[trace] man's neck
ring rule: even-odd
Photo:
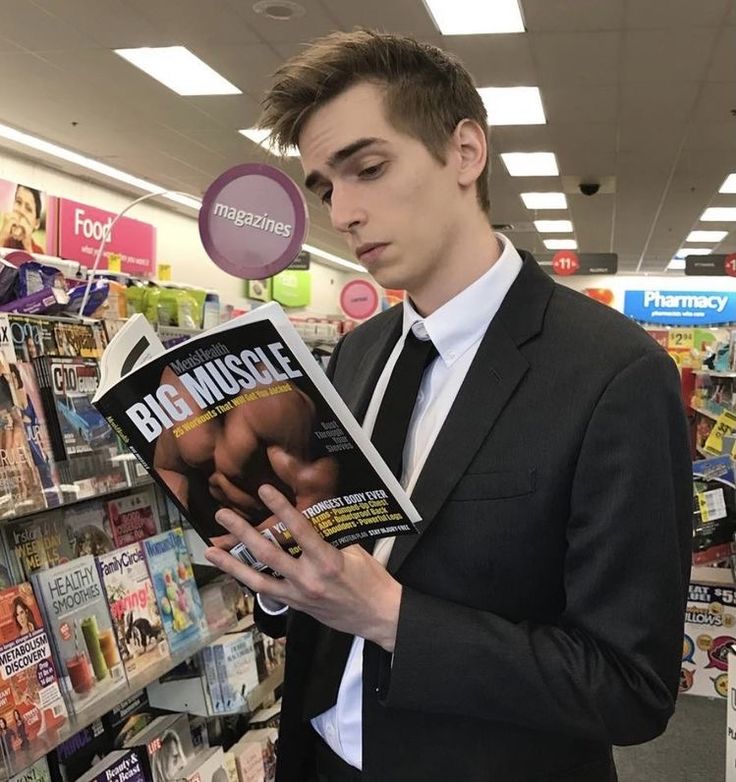
[[[497,262],[503,251],[503,246],[483,215],[479,215],[480,219],[476,221],[471,230],[460,232],[460,238],[448,248],[448,253],[437,273],[426,280],[419,289],[407,292],[416,311],[423,317],[427,317],[481,277]]]

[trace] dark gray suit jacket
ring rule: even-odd
[[[363,760],[366,782],[528,781],[601,782],[615,779],[610,745],[640,743],[660,734],[672,713],[678,685],[691,535],[691,471],[686,424],[675,363],[642,329],[614,311],[555,283],[525,253],[523,267],[488,330],[411,496],[422,517],[421,535],[397,538],[387,569],[404,585],[394,660],[370,642],[364,651]],[[287,637],[287,665],[279,749],[279,782],[305,782],[310,776],[311,738],[304,707],[306,681],[313,677],[312,658],[317,623],[306,615],[290,612]],[[377,379],[401,331],[400,306],[370,320],[341,341],[329,369],[334,385],[361,421]],[[263,629],[279,634],[279,622],[265,619]]]

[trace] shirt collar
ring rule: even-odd
[[[495,234],[502,246],[502,253],[492,267],[479,278],[426,318],[422,318],[416,311],[408,297],[403,301],[402,341],[411,328],[418,339],[431,339],[444,363],[449,367],[477,342],[481,339],[522,267],[521,257],[510,241],[503,235]]]

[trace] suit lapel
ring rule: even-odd
[[[554,285],[529,255],[523,253],[524,266],[486,332],[455,401],[431,449],[411,498],[422,519],[418,526],[419,535],[400,536],[396,539],[388,563],[388,572],[395,573],[429,526],[466,470],[529,368],[528,362],[518,348],[541,330],[545,310]]]

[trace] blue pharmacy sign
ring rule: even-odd
[[[720,291],[682,291],[638,290],[625,292],[624,314],[633,319],[644,323],[674,326],[690,326],[713,325],[736,322],[736,293]]]

